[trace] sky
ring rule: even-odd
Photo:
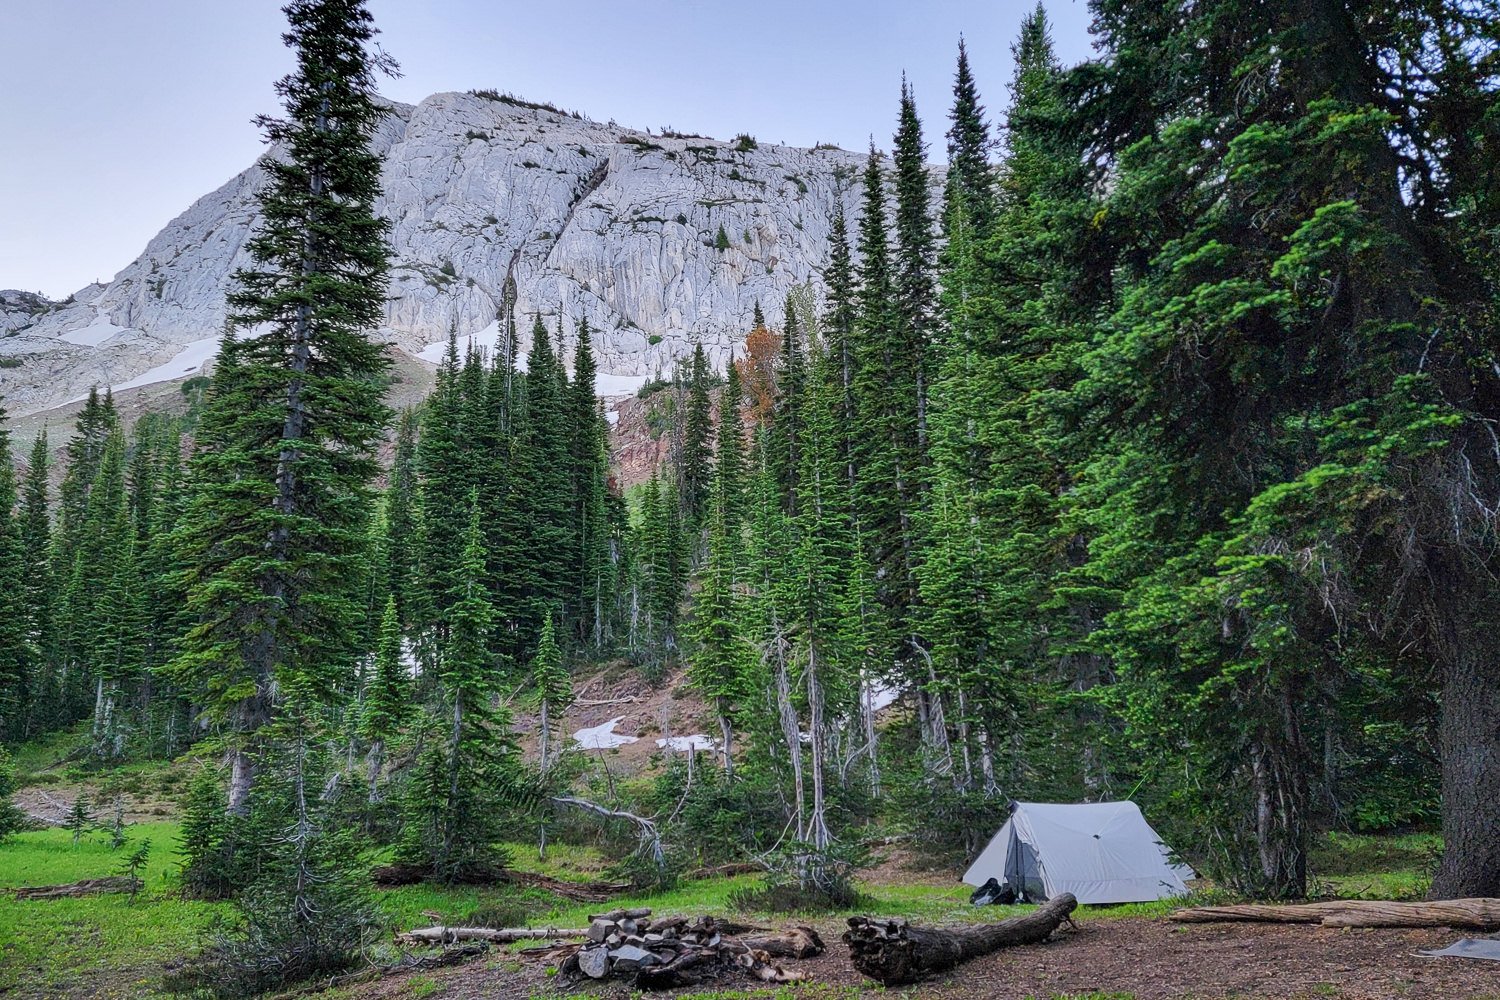
[[[765,141],[807,146],[826,141],[851,149],[891,145],[902,71],[912,82],[934,162],[941,160],[957,41],[961,34],[992,121],[1003,109],[1011,68],[1010,47],[1021,18],[1034,0],[398,0],[368,0],[384,48],[401,63],[402,75],[381,85],[385,96],[412,104],[435,92],[495,88],[636,128],[666,128],[729,139],[745,131]],[[253,116],[278,110],[272,83],[292,66],[280,37],[285,22],[274,0],[52,0],[8,5],[0,49],[0,285],[63,297],[92,281],[112,279],[178,213],[249,165],[262,149]],[[1084,0],[1046,0],[1058,54],[1067,63],[1091,56]]]

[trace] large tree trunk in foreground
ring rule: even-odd
[[[1010,946],[1039,943],[1049,937],[1077,906],[1075,896],[1064,892],[1031,913],[991,924],[951,928],[920,928],[898,920],[877,921],[864,917],[850,917],[843,939],[849,946],[853,964],[859,972],[888,986],[912,983],[928,974],[950,968],[970,959]]]
[[[1488,898],[1467,899],[1430,902],[1401,902],[1354,900],[1342,900],[1296,905],[1273,905],[1251,904],[1183,909],[1172,912],[1170,919],[1177,922],[1250,922],[1315,923],[1331,927],[1453,927],[1487,931],[1500,930],[1500,899]]]
[[[1440,655],[1444,661],[1440,740],[1442,767],[1442,831],[1445,848],[1429,894],[1434,899],[1500,896],[1500,661],[1493,652],[1494,599],[1463,600],[1460,594],[1449,592],[1456,606],[1448,609],[1439,631]]]

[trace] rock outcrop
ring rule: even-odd
[[[664,370],[700,340],[718,367],[745,333],[757,299],[774,324],[788,290],[807,281],[820,288],[833,209],[842,200],[852,226],[859,212],[856,172],[864,156],[830,147],[808,149],[635,131],[487,93],[438,93],[415,106],[393,105],[375,143],[384,160],[381,213],[391,220],[395,258],[384,336],[413,356],[456,331],[460,338],[490,329],[509,298],[524,336],[534,312],[554,324],[560,316],[567,340],[583,318],[594,328],[601,372],[642,378]],[[211,362],[225,316],[224,297],[234,270],[248,264],[244,245],[257,220],[256,192],[265,175],[257,163],[171,221],[109,284],[87,286],[60,304],[6,292],[0,307],[0,393],[13,413],[39,412],[76,399],[97,383],[124,391],[201,372]]]

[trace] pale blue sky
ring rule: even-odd
[[[404,75],[382,87],[391,98],[414,103],[432,92],[493,87],[639,128],[665,126],[727,139],[740,132],[803,146],[825,141],[860,150],[872,135],[883,148],[890,144],[901,71],[912,80],[934,159],[941,159],[957,39],[963,33],[991,119],[1005,106],[1012,38],[1032,0],[865,0],[861,2],[770,0],[370,0],[383,46],[401,62]],[[252,162],[261,147],[251,117],[277,108],[271,83],[291,66],[279,38],[284,19],[273,0],[49,0],[9,4],[0,46],[0,285],[62,296],[124,267],[168,220]],[[1046,0],[1059,53],[1069,63],[1090,55],[1084,0]]]

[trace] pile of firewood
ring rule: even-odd
[[[522,953],[559,961],[559,975],[575,978],[629,978],[640,989],[664,989],[693,985],[728,974],[747,975],[762,982],[783,983],[806,979],[806,974],[785,969],[771,961],[777,958],[805,959],[822,954],[825,946],[815,930],[805,926],[790,927],[778,933],[703,916],[692,920],[686,917],[652,918],[650,908],[618,910],[591,916],[588,928],[526,928],[500,929],[435,926],[397,935],[401,945],[450,944],[462,941],[512,942],[536,938],[550,942]],[[582,938],[572,944],[565,938]]]
[[[814,929],[798,926],[776,935],[721,922],[707,915],[690,922],[685,916],[652,921],[649,910],[622,910],[592,917],[583,943],[559,965],[560,974],[600,979],[630,976],[641,989],[662,989],[694,985],[727,971],[737,970],[763,982],[782,983],[806,979],[803,973],[788,971],[770,961],[776,957],[806,958],[821,954],[825,946]]]

